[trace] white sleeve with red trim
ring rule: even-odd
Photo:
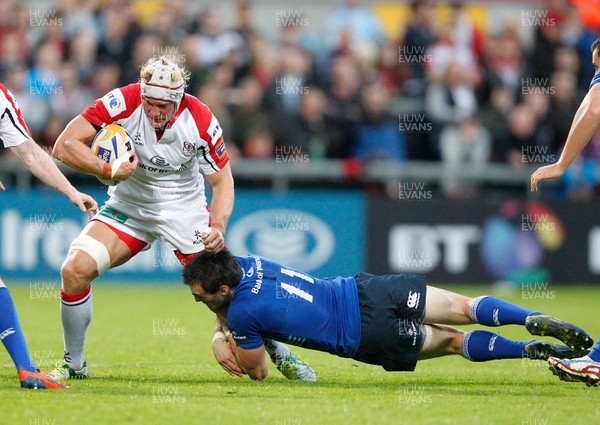
[[[23,118],[21,111],[14,96],[4,85],[0,84],[0,142],[7,148],[17,146],[32,138]]]
[[[91,123],[101,127],[105,125],[113,123],[119,120],[130,116],[141,103],[141,91],[140,84],[138,83],[114,89],[101,98],[96,100],[93,105],[86,108],[81,115],[84,118]]]
[[[214,174],[219,171],[226,165],[229,160],[223,138],[223,131],[217,119],[207,106],[191,96],[189,97],[194,99],[189,107],[191,111],[198,129],[202,142],[197,150],[197,156],[202,172],[206,175]]]

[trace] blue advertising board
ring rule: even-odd
[[[235,254],[252,253],[273,258],[288,265],[319,276],[355,274],[364,267],[364,198],[358,191],[302,191],[276,196],[271,191],[237,190],[235,208],[229,224],[226,240],[229,249]],[[7,191],[0,194],[0,276],[14,280],[47,279],[58,279],[61,265],[69,249],[70,244],[87,223],[87,216],[69,203],[65,197],[51,190],[41,189],[24,192]],[[113,280],[125,283],[133,281],[171,282],[180,280],[181,267],[174,254],[158,241],[149,250],[139,254],[127,263],[102,275],[102,280]],[[101,204],[108,198],[104,190],[86,190]]]
[[[228,231],[227,240],[228,247],[236,254],[252,253],[272,258],[289,266],[297,268],[320,277],[338,275],[353,275],[362,270],[364,265],[365,218],[364,214],[365,208],[363,195],[357,191],[314,191],[310,190],[277,196],[268,191],[236,191],[236,203]]]

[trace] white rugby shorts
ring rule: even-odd
[[[209,226],[210,216],[205,200],[200,199],[169,201],[160,204],[160,210],[154,209],[147,209],[123,202],[114,198],[110,198],[93,219],[103,222],[135,238],[147,243],[149,247],[157,239],[162,241],[167,247],[185,254],[197,253],[204,249],[201,236],[202,232]]]

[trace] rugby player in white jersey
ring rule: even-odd
[[[83,211],[87,211],[90,216],[97,212],[97,203],[93,198],[76,190],[58,168],[52,159],[33,139],[28,129],[16,100],[13,95],[4,85],[0,83],[0,145],[10,149],[25,165],[30,171],[46,184],[68,197],[71,202]],[[43,373],[38,371],[30,356],[13,300],[8,290],[0,277],[0,338],[16,366],[22,388],[35,389],[58,389],[66,387]],[[0,180],[0,191],[5,189]]]
[[[234,184],[220,125],[210,109],[196,98],[184,92],[190,74],[166,56],[150,58],[141,68],[140,82],[112,90],[69,123],[56,142],[53,153],[62,162],[80,171],[105,178],[114,178],[120,183],[108,189],[109,199],[73,242],[61,270],[62,283],[60,296],[64,343],[64,364],[51,373],[58,379],[88,378],[88,371],[84,351],[86,332],[92,317],[91,281],[107,270],[124,263],[159,239],[172,249],[183,266],[204,249],[210,252],[218,252],[225,249],[224,235],[234,202]],[[114,162],[112,166],[96,156],[88,146],[101,128],[112,123],[119,124],[133,137],[135,148],[128,161]],[[232,375],[243,374],[228,347],[218,320],[212,349],[221,366]],[[209,209],[204,190],[204,177],[212,187],[212,201]],[[281,344],[281,349],[287,354],[288,348]]]

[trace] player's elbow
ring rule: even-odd
[[[57,159],[62,160],[60,159],[64,156],[65,150],[64,145],[64,141],[60,138],[59,138],[54,145],[52,149],[52,156]]]

